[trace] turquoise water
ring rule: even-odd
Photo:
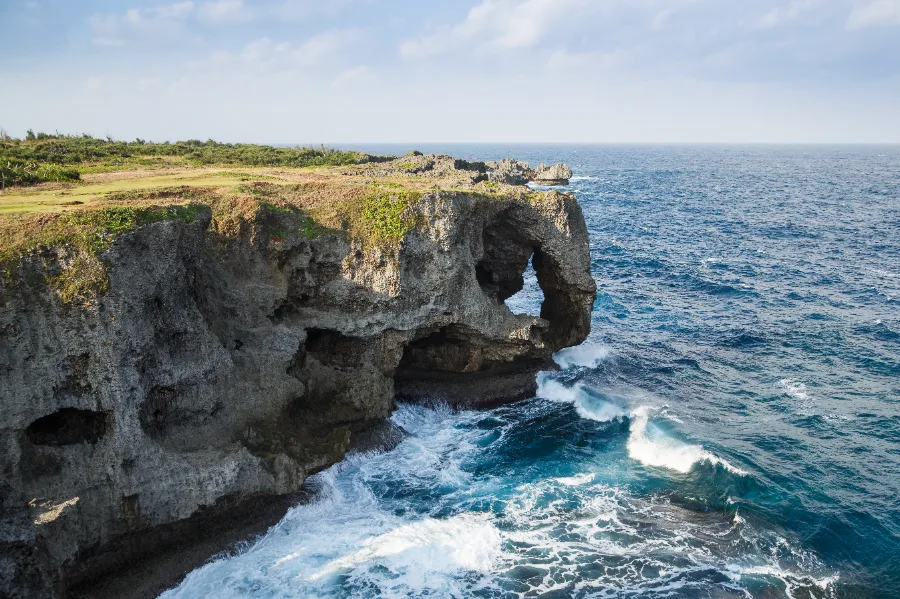
[[[293,511],[256,543],[196,571],[165,597],[753,597],[900,597],[900,147],[671,147],[439,146],[417,148],[488,160],[509,155],[534,162],[567,161],[577,174],[570,187],[582,204],[590,231],[593,274],[598,283],[592,334],[586,345],[557,354],[561,372],[541,375],[539,397],[490,411],[452,411],[444,407],[401,406],[393,418],[410,436],[390,454],[354,456],[312,479],[320,498]],[[508,302],[518,312],[536,312],[542,299],[531,275],[525,290]],[[401,154],[410,148],[371,148]]]

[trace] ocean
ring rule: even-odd
[[[389,453],[355,455],[310,479],[318,498],[293,509],[263,537],[198,569],[163,598],[428,597],[655,598],[900,598],[900,146],[575,146],[422,144],[415,149],[471,159],[517,158],[531,162],[567,162],[576,174],[568,187],[583,207],[590,234],[593,275],[599,285],[588,342],[555,355],[561,371],[539,375],[538,397],[487,411],[454,411],[444,406],[401,405],[392,419],[410,435]],[[532,272],[523,291],[507,302],[514,311],[538,314],[541,296]],[[356,146],[367,151],[398,154],[412,146]]]

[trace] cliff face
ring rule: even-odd
[[[329,232],[310,238],[265,235],[279,223],[259,218],[240,236],[225,243],[209,234],[210,213],[204,212],[193,222],[174,220],[151,223],[118,237],[102,256],[109,278],[109,291],[88,305],[64,305],[38,274],[50,264],[66,264],[65,249],[49,249],[24,259],[13,283],[0,288],[0,509],[0,589],[5,596],[52,596],[155,549],[167,534],[179,534],[178,525],[204,514],[241,510],[246,500],[295,492],[307,476],[340,460],[351,445],[391,415],[395,400],[437,399],[470,404],[516,399],[534,393],[534,370],[545,367],[552,351],[581,342],[588,335],[595,285],[590,276],[587,233],[580,209],[573,197],[555,192],[527,198],[432,190],[414,205],[416,227],[393,246],[374,246]],[[540,318],[513,314],[502,302],[523,287],[522,275],[531,257],[545,296]]]

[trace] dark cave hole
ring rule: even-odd
[[[31,423],[26,430],[26,435],[30,442],[36,445],[62,446],[82,443],[95,443],[103,437],[109,428],[111,417],[109,413],[71,408],[63,408],[49,415],[40,418]]]
[[[478,351],[478,347],[471,338],[472,332],[467,335],[463,327],[452,325],[440,329],[407,344],[398,367],[398,372],[414,371],[427,372],[435,371],[440,372],[465,372],[472,363],[473,354]]]
[[[361,339],[345,335],[335,330],[312,328],[306,330],[307,336],[301,352],[314,358],[323,365],[340,368],[352,368],[357,366],[362,362],[365,349],[365,342]]]
[[[483,229],[482,236],[483,253],[475,269],[476,279],[484,294],[501,304],[505,303],[514,313],[535,316],[541,315],[545,297],[545,284],[554,280],[553,265],[544,252],[540,241],[530,236],[526,225],[519,220],[521,216],[514,210],[507,210],[500,213]]]

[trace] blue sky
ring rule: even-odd
[[[0,126],[17,136],[28,128],[154,139],[208,138],[276,143],[473,141],[542,142],[900,142],[900,0],[175,0],[0,0]]]

